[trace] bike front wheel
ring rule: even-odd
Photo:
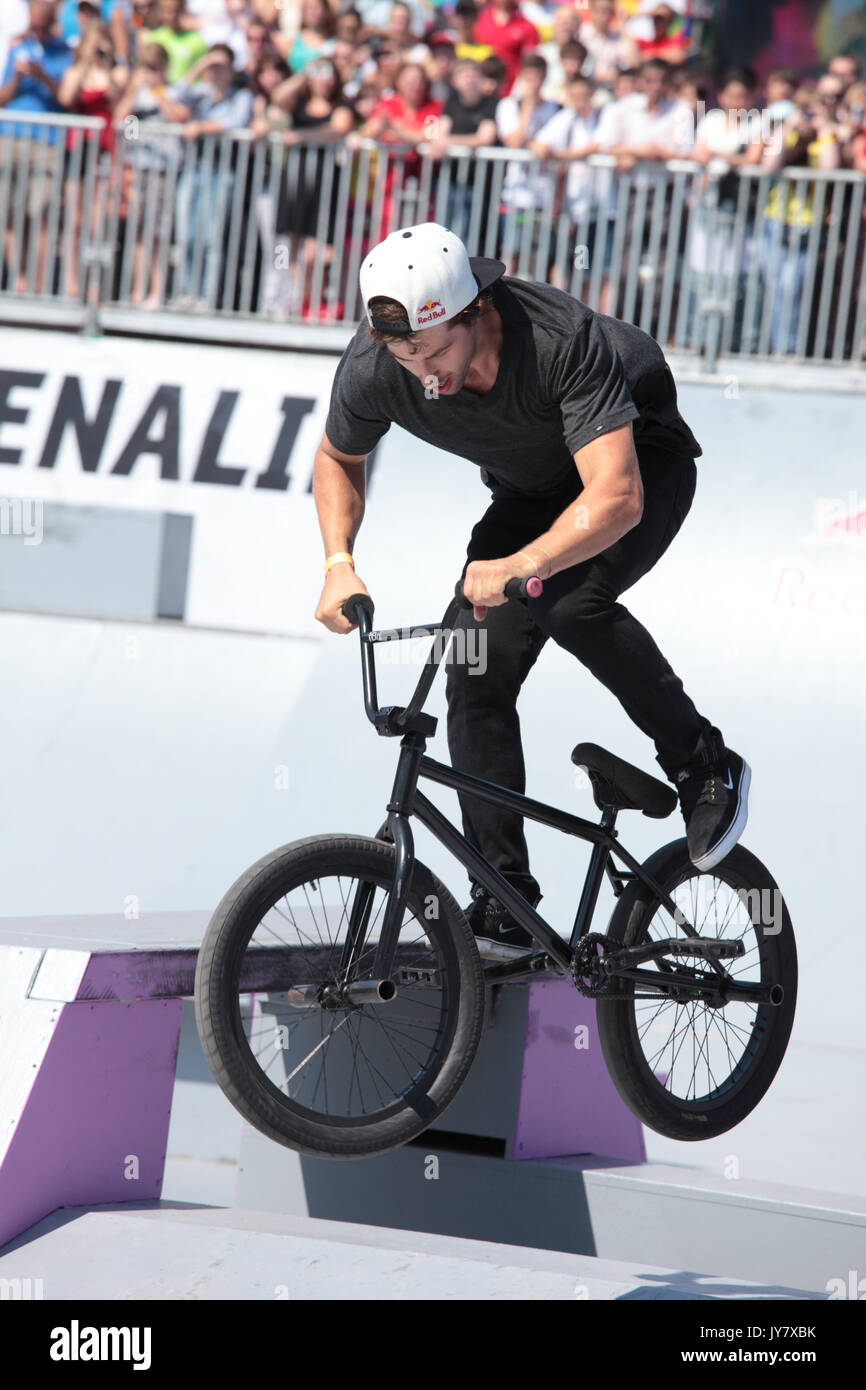
[[[395,852],[391,843],[362,837],[320,835],[276,850],[251,867],[226,893],[209,924],[198,959],[195,984],[196,1021],[205,1056],[222,1091],[249,1123],[273,1140],[306,1154],[339,1158],[365,1157],[398,1147],[422,1132],[448,1105],[462,1085],[475,1056],[483,1023],[484,989],[482,967],[469,925],[452,895],[424,865],[415,861],[390,981],[374,981],[372,969],[394,870]]]
[[[690,862],[684,838],[661,849],[643,865],[702,938],[743,942],[744,954],[721,962],[733,980],[782,986],[783,996],[780,1005],[733,1001],[720,1006],[695,997],[671,998],[631,981],[614,980],[611,995],[597,999],[599,1037],[609,1073],[626,1104],[648,1126],[667,1137],[689,1141],[712,1138],[736,1126],[763,1099],[782,1061],[793,1025],[797,987],[797,957],[791,920],[777,884],[763,864],[739,844],[710,872],[701,872]],[[649,941],[685,937],[679,922],[639,880],[631,882],[614,910],[607,936],[612,946],[636,947]],[[709,962],[692,957],[687,964],[677,963],[676,972],[712,986],[718,978]],[[671,961],[660,958],[647,965],[662,986]]]

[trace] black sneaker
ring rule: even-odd
[[[747,802],[751,775],[749,765],[735,752],[727,748],[720,759],[706,765],[683,769],[676,778],[676,786],[686,827],[690,861],[701,871],[710,869],[722,861],[738,841],[745,827],[748,813]]]
[[[479,946],[506,946],[525,951],[536,945],[529,933],[518,925],[509,911],[501,904],[490,896],[485,888],[478,886],[473,890],[472,901],[465,912]],[[534,908],[540,900],[540,893],[531,904]]]

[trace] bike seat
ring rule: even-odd
[[[621,809],[638,809],[651,818],[665,818],[676,808],[678,799],[674,789],[599,746],[592,743],[580,743],[574,749],[571,756],[572,762],[586,770],[593,787],[595,804],[602,810],[606,804]]]

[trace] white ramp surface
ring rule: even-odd
[[[46,1300],[375,1300],[498,1301],[811,1299],[817,1296],[804,1291],[564,1253],[252,1211],[132,1204],[91,1210],[69,1209],[38,1224],[0,1255],[0,1280],[27,1279],[38,1269]]]

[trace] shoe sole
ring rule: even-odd
[[[518,956],[525,956],[532,948],[528,946],[507,946],[504,941],[491,941],[487,936],[475,936],[475,944],[478,948],[478,953],[482,960],[516,960]],[[429,938],[425,936],[424,945],[432,952],[433,946]]]
[[[501,941],[475,936],[475,940],[479,953],[483,959],[506,961],[523,956],[539,948],[533,944],[528,946],[514,946]]]
[[[738,841],[744,830],[748,816],[748,794],[750,786],[751,774],[750,766],[743,760],[743,769],[739,787],[737,812],[728,830],[716,846],[698,859],[690,861],[700,870],[705,870],[716,866],[724,859]]]
[[[488,938],[474,937],[479,953],[483,959],[498,960],[510,960],[527,954],[533,947],[519,947]],[[433,950],[433,946],[429,938],[425,936],[424,944],[427,949]]]

